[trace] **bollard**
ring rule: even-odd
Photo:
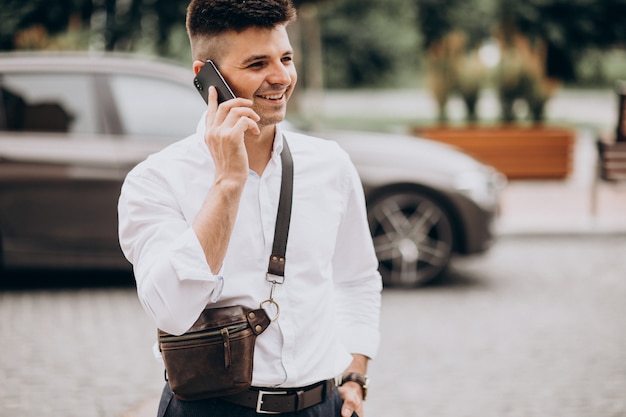
[[[618,99],[618,117],[616,133],[617,133],[616,138],[617,142],[626,142],[626,80],[620,80],[616,82],[616,91]]]

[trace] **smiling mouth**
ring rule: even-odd
[[[280,93],[282,94],[264,95],[258,95],[260,98],[273,101],[278,101],[284,98],[284,93]]]

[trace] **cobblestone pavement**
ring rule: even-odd
[[[371,395],[365,407],[367,417],[626,417],[626,236],[562,237],[524,237],[503,238],[484,256],[456,261],[446,279],[416,290],[385,289],[383,294],[382,343],[379,358],[370,365]],[[3,343],[0,358],[0,417],[90,417],[153,416],[162,383],[162,371],[150,354],[156,332],[139,305],[133,288],[0,291],[0,339]]]
[[[539,239],[531,238],[507,239],[500,241],[486,257],[456,263],[449,285],[427,287],[415,292],[385,290],[383,317],[383,342],[379,360],[372,362],[372,398],[367,405],[372,417],[626,417],[626,255],[626,238],[591,237],[570,239],[556,238]]]
[[[2,345],[0,368],[3,377],[0,381],[0,417],[108,417],[119,416],[162,385],[162,370],[156,364],[150,353],[155,331],[139,304],[133,289],[40,290],[0,292],[0,338]]]

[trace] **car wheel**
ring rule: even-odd
[[[376,197],[368,204],[368,220],[384,285],[411,287],[421,285],[437,277],[447,268],[453,252],[454,236],[451,217],[442,205],[430,195],[415,191],[396,191]]]

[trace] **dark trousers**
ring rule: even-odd
[[[177,399],[172,393],[166,382],[161,398],[157,416],[160,417],[257,417],[263,414],[257,414],[255,410],[217,399],[210,399],[194,401],[182,401]],[[280,417],[341,417],[341,407],[343,402],[336,388],[332,393],[326,400],[321,403],[298,412],[281,414]],[[355,413],[352,417],[356,417]]]

